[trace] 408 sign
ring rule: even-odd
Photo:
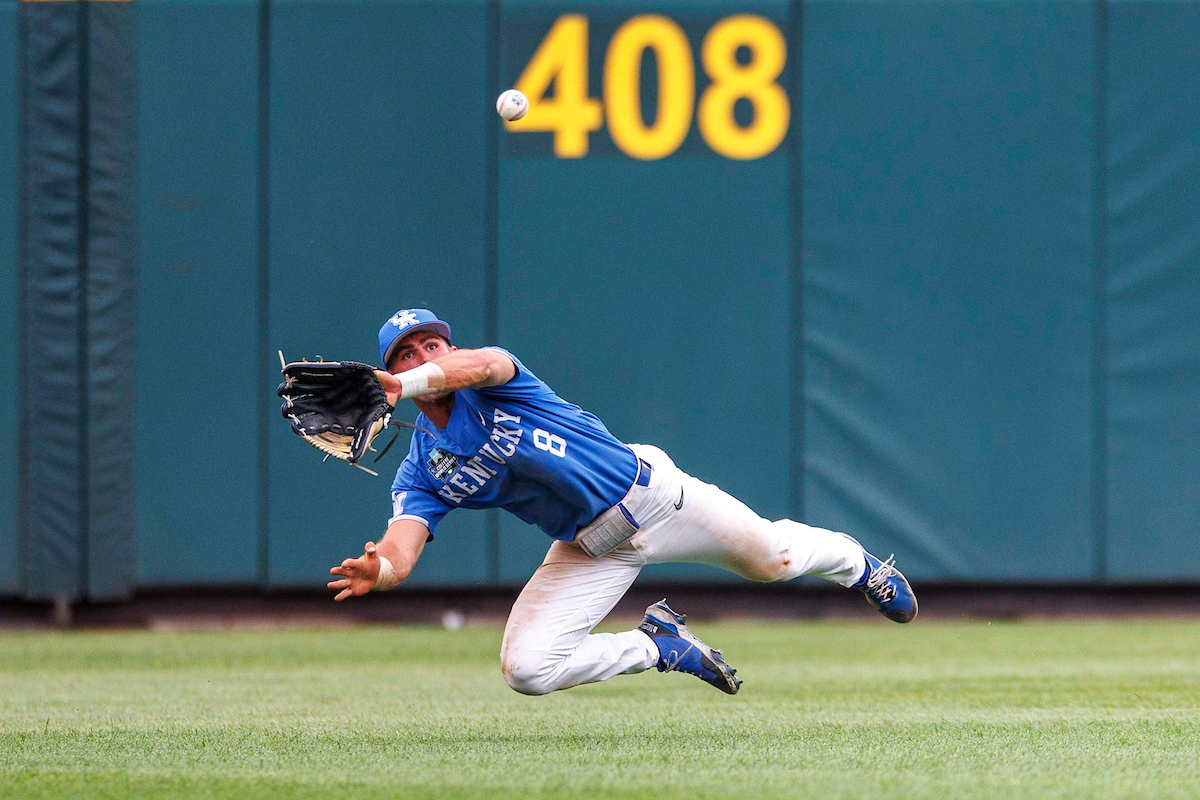
[[[681,23],[660,14],[644,14],[620,21],[592,20],[581,14],[568,14],[554,18],[547,31],[544,21],[505,20],[502,74],[530,99],[530,111],[521,121],[503,123],[509,134],[539,134],[505,147],[508,152],[545,153],[547,140],[554,156],[565,159],[585,158],[602,132],[617,152],[636,159],[655,160],[701,148],[730,159],[752,160],[774,153],[787,134],[791,116],[789,96],[782,84],[787,57],[786,40],[775,21],[755,14],[730,15],[702,28],[695,21]],[[529,38],[532,31],[546,31],[535,45]],[[692,41],[699,42],[698,62]],[[697,132],[704,145],[695,142]]]

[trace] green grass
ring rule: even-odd
[[[286,797],[309,798],[650,798],[699,797],[928,798],[1200,798],[1200,623],[850,624],[703,624],[697,632],[722,648],[747,682],[738,696],[730,698],[688,676],[651,672],[533,699],[509,691],[499,674],[499,627],[446,631],[423,627],[298,629],[232,632],[0,633],[0,798]]]

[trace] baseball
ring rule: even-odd
[[[499,115],[509,121],[515,121],[523,118],[528,110],[528,100],[523,93],[515,89],[509,89],[498,97],[496,105]]]

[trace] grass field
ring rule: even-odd
[[[903,626],[873,624],[696,624],[699,634],[722,648],[747,682],[738,696],[730,698],[686,675],[649,673],[533,699],[508,690],[498,671],[499,626],[454,631],[419,627],[339,628],[228,632],[0,633],[0,797],[95,798],[173,797],[418,798],[796,798],[1200,798],[1200,622],[925,623]]]

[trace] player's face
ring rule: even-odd
[[[440,336],[428,331],[419,331],[403,338],[388,362],[388,370],[393,373],[401,373],[415,368],[425,363],[446,355],[456,349]],[[420,398],[421,403],[435,403],[449,397],[451,392],[426,395]]]
[[[428,331],[419,331],[402,339],[399,345],[393,353],[387,366],[391,373],[400,373],[415,368],[428,361],[432,361],[445,355],[454,349],[443,337]]]

